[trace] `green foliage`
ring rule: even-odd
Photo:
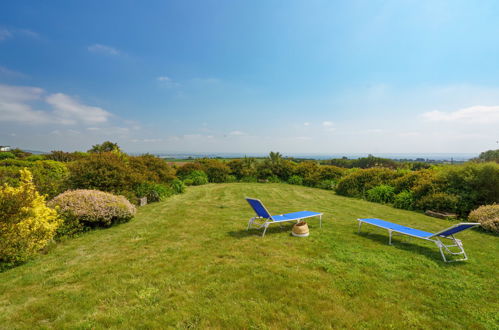
[[[209,182],[218,183],[226,182],[231,171],[230,167],[224,163],[218,160],[214,159],[209,159],[205,158],[197,161],[202,166],[202,170],[208,175]]]
[[[180,179],[175,179],[171,182],[170,186],[172,190],[175,194],[180,194],[185,192],[186,187],[183,181],[179,180]]]
[[[494,162],[499,163],[499,149],[495,149],[497,150],[490,150],[480,153],[479,158],[478,156],[478,161],[487,162]]]
[[[320,169],[320,176],[321,180],[332,180],[337,181],[344,175],[345,171],[346,170],[342,168],[337,166],[327,165],[321,165],[319,171]]]
[[[67,164],[70,171],[68,182],[70,189],[85,189],[106,191],[120,194],[126,191],[133,191],[134,187],[143,182],[147,181],[143,174],[137,172],[128,164],[127,160],[124,156],[114,153],[108,152],[106,153],[95,153],[86,158]]]
[[[490,205],[485,205],[478,208],[472,211],[469,215],[469,221],[475,222],[479,222],[484,229],[488,231],[495,232],[493,233],[499,234],[499,204],[494,204]]]
[[[393,206],[396,208],[410,210],[414,209],[413,208],[414,200],[414,196],[412,192],[407,190],[405,190],[395,195],[393,202]]]
[[[388,203],[392,203],[395,195],[394,191],[395,191],[393,187],[388,185],[383,184],[374,187],[368,190],[367,191],[367,200],[371,201],[372,202],[383,203],[387,204]]]
[[[88,153],[82,152],[70,152],[72,153],[61,151],[53,151],[49,154],[45,155],[45,158],[51,160],[63,162],[69,162],[79,160],[88,157]]]
[[[251,176],[245,176],[240,179],[240,182],[253,183],[259,182],[258,181],[257,177]]]
[[[14,153],[10,152],[0,152],[0,160],[9,159],[15,159],[16,157]]]
[[[330,190],[334,190],[336,186],[336,182],[335,180],[327,179],[326,180],[322,180],[317,186],[318,188],[323,189]]]
[[[9,151],[14,154],[16,158],[21,159],[23,159],[31,155],[32,155],[32,153],[24,151],[18,148],[16,148]]]
[[[117,143],[115,143],[108,141],[106,141],[101,144],[97,144],[92,146],[92,148],[87,152],[92,153],[97,153],[112,152],[116,152],[120,154],[121,150]]]
[[[46,246],[53,237],[61,222],[57,215],[57,212],[46,206],[45,198],[38,193],[32,180],[32,175],[26,168],[20,171],[21,178],[19,187],[13,187],[6,185],[0,188],[0,261],[14,264],[15,263],[24,261]]]
[[[256,162],[254,158],[250,158],[244,157],[246,158],[232,160],[227,163],[231,171],[231,174],[235,176],[236,178],[240,180],[244,177],[257,177],[257,166]]]
[[[346,168],[360,168],[364,169],[376,167],[382,167],[394,169],[399,166],[396,161],[389,159],[384,158],[376,157],[372,155],[368,155],[368,157],[366,157],[355,159],[349,159],[345,157],[338,159],[332,159],[325,162],[325,163],[336,166]]]
[[[44,155],[31,155],[25,158],[24,159],[24,160],[33,162],[38,161],[44,160],[46,159]]]
[[[50,160],[44,160],[33,162],[22,160],[7,159],[9,160],[0,161],[0,183],[6,183],[12,186],[18,186],[20,182],[20,178],[19,171],[24,168],[28,168],[32,173],[34,183],[39,193],[46,195],[51,198],[65,190],[66,186],[66,182],[69,172],[65,164]]]
[[[295,174],[303,178],[303,184],[307,186],[314,187],[318,185],[321,180],[321,172],[318,163],[314,161],[305,161],[298,164],[295,169]]]
[[[110,193],[94,190],[69,190],[57,196],[48,203],[50,207],[57,209],[59,213],[64,220],[64,223],[58,235],[73,235],[86,228],[103,227],[108,227],[114,224],[126,222],[132,219],[137,209],[123,196],[117,196]]]
[[[293,175],[288,179],[288,183],[290,184],[299,185],[303,185],[303,178],[297,175]]]
[[[185,179],[183,180],[186,185],[195,185],[193,186],[203,185],[208,183],[208,177],[204,171],[200,170],[192,170],[188,175],[184,177]]]
[[[144,182],[135,187],[135,193],[138,198],[147,197],[147,200],[149,203],[154,202],[158,202],[174,194],[173,189],[166,185],[162,184],[146,182]]]
[[[427,195],[416,201],[416,205],[418,209],[424,210],[428,210],[446,212],[456,212],[459,199],[459,197],[455,195],[450,194],[441,192],[438,192]]]
[[[442,190],[448,193],[459,196],[459,200],[456,211],[463,217],[467,216],[470,211],[482,205],[492,204],[499,201],[499,164],[491,162],[487,163],[470,163],[462,165],[444,167],[438,174],[439,181],[442,182],[443,188]]]
[[[388,184],[395,178],[400,175],[395,171],[382,168],[370,168],[372,169],[359,170],[350,172],[340,179],[336,188],[336,192],[341,195],[353,197],[364,197],[367,191],[372,188],[379,185]]]
[[[279,183],[282,181],[275,175],[270,176],[267,180],[267,182],[272,183]]]
[[[140,173],[143,178],[149,182],[164,183],[168,183],[172,181],[175,177],[175,172],[173,168],[164,160],[158,157],[148,154],[134,157],[128,157],[128,166],[132,168],[134,172]]]

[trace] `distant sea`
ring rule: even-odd
[[[413,160],[420,159],[442,161],[466,161],[474,157],[478,157],[478,153],[373,153],[372,156],[400,160],[400,159]],[[259,157],[267,157],[269,153],[151,153],[162,158],[173,158],[177,159],[200,158],[208,157],[209,158],[214,158],[218,157],[223,158]],[[302,153],[282,153],[284,157],[313,159],[320,160],[346,157],[349,159],[357,159],[363,157],[367,157],[370,153],[340,153],[324,154]]]

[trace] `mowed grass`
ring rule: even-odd
[[[498,267],[499,237],[473,230],[459,234],[471,259],[466,262],[445,264],[433,243],[395,235],[394,246],[387,245],[387,232],[371,227],[368,234],[357,234],[357,217],[379,217],[429,231],[439,230],[453,223],[365,201],[338,196],[328,191],[284,184],[249,184],[237,183],[192,187],[184,194],[140,208],[134,221],[109,229],[95,231],[57,245],[51,251],[22,266],[0,273],[0,328],[162,328],[166,327],[265,328],[497,328],[499,321]],[[254,215],[245,200],[244,196],[262,198],[271,212],[280,213],[307,210],[324,212],[322,230],[315,219],[310,221],[311,235],[307,238],[290,237],[290,225],[271,227],[263,240],[257,230],[245,231],[247,220]]]

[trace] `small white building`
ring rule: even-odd
[[[0,146],[0,152],[7,152],[11,150],[11,147],[9,146]]]

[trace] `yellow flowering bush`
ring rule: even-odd
[[[0,260],[4,262],[19,262],[27,259],[41,249],[45,247],[54,236],[61,222],[56,211],[46,206],[45,198],[37,192],[33,183],[33,178],[31,172],[26,169],[21,169],[21,182],[19,187],[12,187],[6,184],[0,188]]]

